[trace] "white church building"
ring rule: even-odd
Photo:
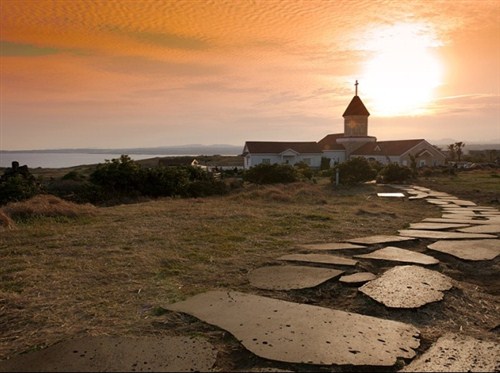
[[[244,163],[244,168],[247,169],[262,163],[269,164],[288,164],[292,165],[302,162],[314,168],[319,168],[323,157],[330,160],[330,165],[343,162],[354,157],[361,157],[378,161],[383,164],[396,163],[403,166],[410,166],[412,158],[416,161],[417,167],[445,165],[446,156],[424,139],[397,140],[391,141],[377,141],[376,137],[368,135],[368,118],[370,114],[357,93],[357,80],[355,94],[343,114],[344,122],[344,133],[330,134],[317,142],[280,142],[258,141],[246,141],[243,151]]]

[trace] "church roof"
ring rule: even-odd
[[[328,150],[345,150],[345,147],[341,144],[337,144],[337,139],[343,137],[344,135],[343,133],[340,133],[336,134],[330,134],[326,136],[318,142],[318,143],[320,147],[323,151]]]
[[[425,141],[424,139],[414,139],[410,140],[404,140],[384,141],[380,141],[368,143],[362,146],[358,149],[353,152],[352,155],[357,155],[368,156],[372,155],[397,156],[401,155],[407,152],[419,144]]]
[[[363,103],[359,97],[359,96],[355,95],[349,104],[342,117],[357,115],[369,116],[370,114]]]
[[[271,153],[281,153],[289,149],[296,151],[298,153],[321,153],[322,151],[320,147],[317,142],[281,142],[259,141],[246,141],[244,149],[243,154],[254,153],[262,153],[266,154]]]

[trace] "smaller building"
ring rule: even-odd
[[[244,162],[244,168],[247,169],[259,164],[285,164],[294,165],[302,162],[313,168],[319,168],[321,164],[321,159],[323,155],[321,148],[317,142],[275,142],[253,141],[246,141],[243,152]]]

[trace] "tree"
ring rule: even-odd
[[[377,173],[373,168],[369,161],[363,157],[357,157],[351,159],[336,166],[336,169],[339,171],[340,181],[341,184],[352,184],[364,182],[372,180],[376,177]]]
[[[455,144],[449,144],[447,147],[449,159],[452,161],[454,161],[456,157],[455,146]]]
[[[462,161],[461,160],[461,157],[463,153],[462,148],[466,147],[465,146],[465,143],[461,142],[457,142],[453,144],[455,153],[457,157],[458,162]]]

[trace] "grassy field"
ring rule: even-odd
[[[0,360],[22,352],[43,347],[65,339],[87,335],[143,335],[163,333],[157,326],[163,312],[161,306],[210,289],[223,288],[256,293],[248,284],[247,273],[252,269],[275,262],[277,257],[297,251],[297,244],[340,241],[350,238],[376,234],[392,234],[426,217],[437,217],[441,215],[440,209],[421,200],[379,199],[376,192],[394,191],[383,186],[365,185],[353,188],[335,188],[325,180],[317,184],[305,183],[271,186],[249,186],[228,196],[197,199],[162,199],[142,203],[102,208],[87,209],[76,217],[55,216],[17,219],[13,230],[3,229],[0,235]],[[489,173],[481,174],[485,179],[472,187],[470,183],[481,178],[476,173],[452,180],[430,181],[434,190],[454,189],[458,185],[464,185],[461,191],[466,195],[469,188],[481,188],[497,197],[500,180]]]

